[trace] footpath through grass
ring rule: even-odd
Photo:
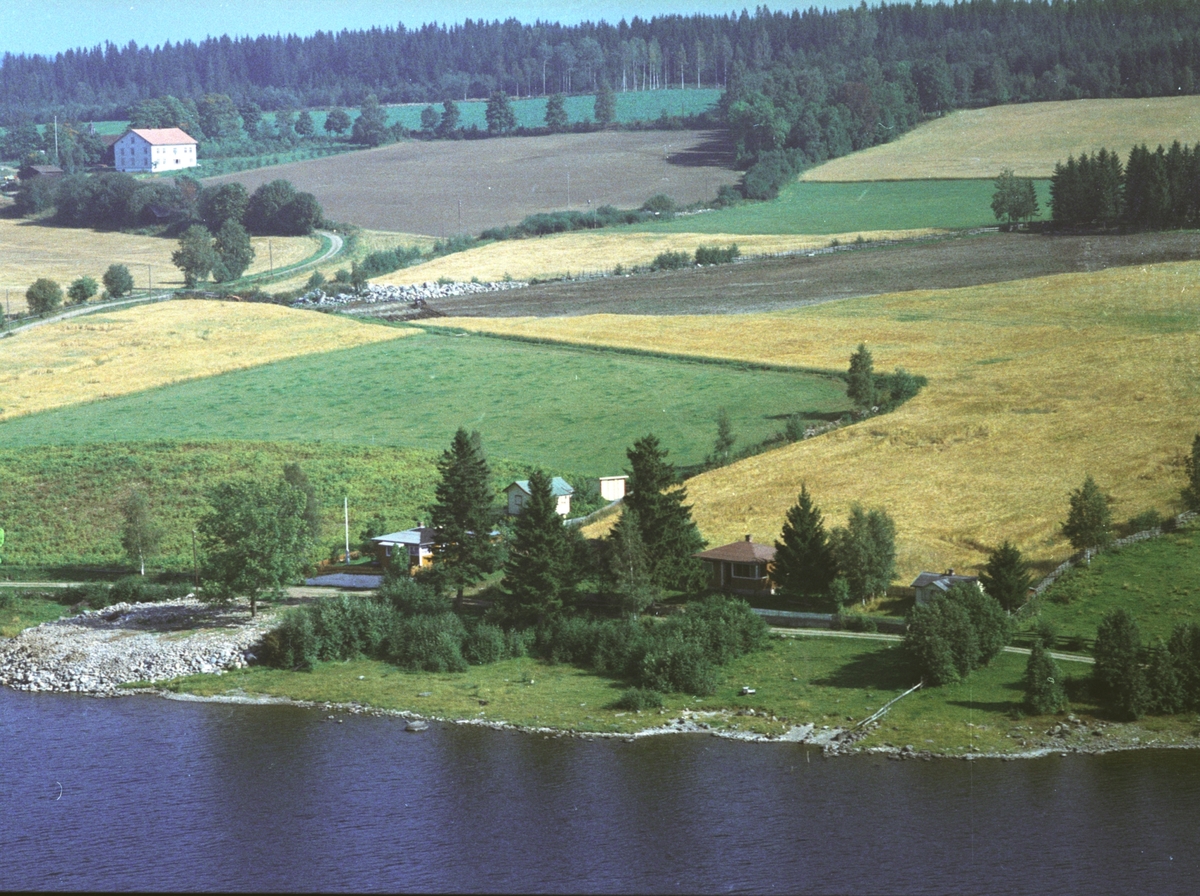
[[[420,333],[405,339],[305,357],[0,422],[0,448],[127,441],[236,439],[270,442],[297,441],[444,449],[458,426],[480,430],[487,453],[527,464],[614,475],[626,465],[625,450],[637,437],[656,433],[677,464],[698,464],[713,447],[718,408],[728,410],[738,447],[763,440],[783,429],[787,415],[800,414],[817,419],[849,410],[842,381],[830,377],[518,342],[491,338]]]
[[[995,187],[990,180],[931,180],[836,183],[796,182],[784,188],[777,199],[767,202],[749,203],[708,213],[684,216],[659,224],[637,225],[636,230],[725,234],[843,234],[859,232],[935,229],[960,229],[997,225],[990,205]],[[1049,181],[1035,182],[1044,214],[1049,210]]]

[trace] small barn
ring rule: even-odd
[[[943,573],[921,572],[911,585],[914,590],[916,603],[922,605],[927,603],[934,599],[937,595],[946,593],[955,585],[961,583],[970,583],[982,589],[978,576],[956,575],[952,568]]]
[[[434,529],[419,525],[415,528],[372,538],[379,564],[386,569],[392,567],[402,567],[411,570],[427,567],[432,564],[433,550],[436,543],[436,534]]]
[[[508,505],[507,510],[509,515],[515,516],[520,514],[531,496],[528,479],[511,483],[506,489]],[[556,512],[563,517],[567,517],[570,513],[571,497],[574,493],[574,488],[562,478],[556,476],[551,479],[551,493],[556,503]]]
[[[693,554],[705,563],[709,571],[709,589],[717,591],[748,596],[769,595],[775,591],[770,578],[770,568],[775,556],[775,546],[754,543],[747,534],[744,540]]]

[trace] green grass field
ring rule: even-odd
[[[784,416],[796,413],[819,415],[848,410],[842,382],[828,377],[544,345],[481,337],[425,333],[386,344],[306,357],[105,400],[12,419],[0,425],[0,448],[127,441],[230,439],[343,443],[443,450],[458,426],[480,430],[489,455],[518,462],[606,475],[618,473],[626,464],[625,449],[638,437],[654,432],[677,464],[699,463],[712,448],[718,408],[727,408],[739,446],[757,442],[783,429]]]
[[[1061,578],[1046,591],[1039,603],[1039,616],[1054,626],[1059,637],[1094,639],[1097,628],[1104,616],[1118,608],[1125,608],[1138,623],[1144,641],[1151,645],[1156,638],[1167,639],[1176,624],[1200,620],[1200,527],[1193,527],[1099,555],[1087,567],[1077,568]]]
[[[784,188],[775,201],[747,204],[700,215],[690,215],[660,224],[638,225],[637,230],[734,234],[838,234],[865,231],[934,228],[958,229],[997,224],[991,206],[994,189],[993,180],[926,180],[918,181],[843,183],[796,182]],[[1043,217],[1049,217],[1049,181],[1036,181]]]

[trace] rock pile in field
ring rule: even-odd
[[[246,666],[266,631],[278,624],[272,613],[261,613],[253,620],[245,607],[219,608],[187,598],[153,604],[121,604],[46,623],[23,631],[11,640],[0,642],[0,684],[27,691],[55,691],[114,696],[121,684],[138,681],[161,681],[199,673],[217,673]]]
[[[430,282],[414,285],[400,286],[369,284],[360,292],[345,292],[328,293],[321,289],[314,289],[293,302],[293,307],[323,307],[353,305],[390,304],[402,303],[415,307],[422,307],[426,301],[483,293],[503,291],[528,286],[525,281],[499,281],[495,282],[456,282],[446,283]]]

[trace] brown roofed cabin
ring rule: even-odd
[[[705,562],[710,574],[709,588],[720,592],[752,596],[773,594],[774,587],[770,579],[770,566],[774,561],[775,550],[773,546],[754,543],[747,534],[744,540],[693,554]]]

